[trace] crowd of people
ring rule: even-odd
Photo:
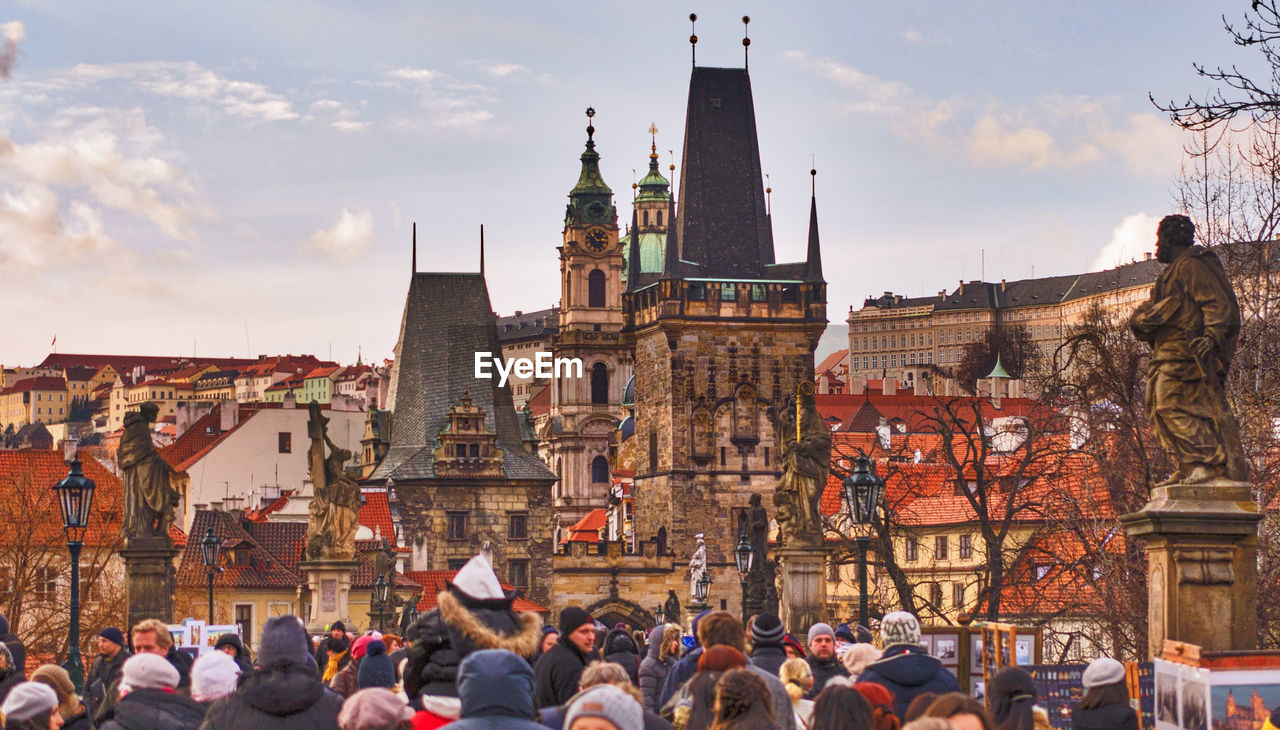
[[[563,729],[568,730],[879,730],[950,728],[954,730],[1033,730],[1050,727],[1029,673],[1017,667],[1004,668],[989,685],[986,706],[964,693],[949,668],[920,648],[920,625],[912,614],[897,611],[882,618],[879,649],[866,629],[815,623],[801,641],[786,632],[778,616],[764,612],[744,624],[727,611],[705,611],[692,619],[692,647],[677,624],[660,625],[644,633],[621,624],[606,628],[581,607],[565,607],[556,626],[544,625],[536,614],[515,612],[486,559],[478,557],[468,562],[439,597],[438,607],[422,615],[402,636],[369,632],[353,637],[340,622],[313,640],[297,616],[276,616],[265,623],[253,657],[237,635],[220,637],[214,650],[195,659],[176,649],[165,623],[147,619],[130,628],[128,639],[119,628],[102,628],[81,695],[63,668],[44,664],[26,678],[23,646],[0,631],[0,711],[5,729],[212,730],[251,728],[299,730]],[[1138,728],[1137,717],[1129,705],[1123,664],[1105,657],[1090,664],[1083,677],[1086,693],[1073,721],[1076,728]]]

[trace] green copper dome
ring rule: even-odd
[[[665,202],[671,199],[669,182],[659,171],[656,145],[651,153],[648,174],[638,182],[640,192],[636,199],[638,201],[658,201]]]

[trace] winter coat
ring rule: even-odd
[[[610,631],[603,646],[603,661],[617,663],[625,668],[632,684],[638,686],[639,654],[635,641],[625,629],[615,629]]]
[[[894,714],[901,718],[910,704],[918,695],[928,692],[940,695],[945,693],[962,691],[955,675],[941,665],[940,661],[915,645],[900,644],[887,647],[881,659],[870,664],[856,681],[863,682],[874,682],[887,688],[894,696]]]
[[[25,676],[26,653],[24,644],[16,634],[10,633],[5,633],[0,639],[9,651],[13,661],[13,666],[17,668],[18,673]]]
[[[246,651],[239,636],[233,633],[227,633],[220,636],[215,645],[215,650],[220,650],[225,646],[231,646],[235,648],[236,652],[234,656],[236,662],[240,669],[242,674],[247,674],[253,671],[253,666],[247,655]]]
[[[320,641],[316,651],[315,658],[320,671],[324,672],[332,655],[338,655],[337,669],[340,670],[345,667],[350,660],[350,655],[349,651],[351,640],[345,637],[334,639],[330,634]]]
[[[816,698],[831,678],[838,676],[848,677],[849,673],[837,656],[833,656],[829,659],[820,659],[811,653],[807,658],[814,678],[814,683],[809,693],[806,697],[810,699]]]
[[[338,730],[337,718],[342,704],[342,698],[326,688],[315,673],[304,664],[280,663],[264,667],[243,678],[236,692],[217,701],[209,710],[201,730],[236,730],[243,728],[293,730]]]
[[[114,657],[109,659],[100,653],[95,657],[85,682],[85,689],[83,700],[91,716],[97,716],[100,710],[106,706],[114,703],[114,695],[110,694],[116,686],[121,675],[123,664],[132,654],[124,647]],[[111,701],[106,701],[110,695]]]
[[[360,660],[353,660],[337,673],[328,684],[329,688],[345,699],[358,691],[358,675]]]
[[[670,668],[676,663],[677,658],[668,652],[669,645],[680,638],[680,628],[673,626],[658,626],[651,630],[648,641],[648,651],[638,670],[639,686],[644,699],[644,708],[656,711],[660,706],[657,701]]]
[[[593,655],[584,655],[570,640],[570,636],[562,635],[556,644],[541,656],[534,668],[536,679],[535,705],[538,709],[562,704],[578,692],[579,681],[582,673],[588,663],[597,657]]]
[[[462,708],[460,719],[443,727],[460,730],[545,730],[536,720],[533,703],[534,675],[525,659],[509,651],[480,651],[465,662],[457,679]]]
[[[670,669],[664,682],[661,694],[658,696],[657,707],[660,708],[666,705],[670,698],[678,692],[683,685],[697,673],[697,664],[702,652],[702,647],[698,646],[678,660]]]
[[[535,654],[542,640],[542,621],[536,613],[517,613],[511,609],[515,594],[502,599],[474,599],[450,587],[437,595],[438,607],[421,616],[406,632],[406,638],[413,642],[409,650],[403,680],[405,692],[411,697],[426,695],[458,697],[457,678],[459,665],[468,654],[481,649],[504,649],[526,658]]]
[[[204,719],[204,709],[197,703],[188,697],[169,690],[148,688],[132,691],[118,701],[107,713],[98,727],[102,730],[197,730]]]
[[[180,680],[177,688],[185,694],[189,694],[190,682],[190,673],[194,660],[190,654],[179,650],[175,647],[171,645],[165,657],[168,662],[178,671]]]
[[[749,662],[746,668],[758,677],[763,680],[769,691],[776,721],[781,730],[795,730],[794,714],[790,697],[786,691],[785,686],[777,675],[755,666]]]
[[[1138,730],[1139,726],[1137,716],[1131,708],[1125,705],[1116,704],[1090,709],[1076,709],[1072,715],[1072,727],[1076,730]]]
[[[773,644],[767,644],[759,643],[754,646],[750,658],[751,664],[764,670],[775,676],[779,676],[779,670],[782,664],[787,658],[780,642]]]
[[[94,730],[94,726],[86,709],[82,704],[80,712],[65,721],[63,726],[63,730]]]

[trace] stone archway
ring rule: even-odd
[[[655,626],[655,620],[651,612],[631,601],[611,595],[588,606],[584,609],[596,619],[611,629],[619,622],[625,623],[635,629],[642,629],[647,631]]]

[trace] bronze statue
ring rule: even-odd
[[[828,476],[831,444],[830,431],[815,408],[813,383],[806,381],[798,385],[796,398],[788,400],[777,421],[775,429],[780,445],[784,473],[778,483],[774,497],[779,531],[779,545],[822,545],[823,527],[819,506]]]
[[[680,601],[673,589],[669,589],[667,598],[663,607],[665,622],[670,624],[681,625],[682,609]]]
[[[179,501],[179,495],[171,486],[170,477],[173,470],[167,462],[159,456],[152,441],[150,424],[156,421],[159,409],[155,403],[145,401],[136,412],[126,413],[123,422],[124,429],[117,452],[117,462],[123,473],[124,511],[123,535],[127,538],[161,537],[169,541],[169,528],[173,524],[174,510]]]
[[[1148,300],[1135,309],[1129,324],[1136,337],[1152,346],[1152,355],[1148,371],[1147,406],[1155,433],[1177,468],[1161,486],[1180,484],[1204,484],[1222,480],[1243,481],[1246,477],[1238,425],[1226,399],[1224,382],[1231,365],[1241,321],[1238,303],[1222,264],[1213,251],[1194,244],[1194,223],[1184,215],[1168,215],[1160,222],[1157,233],[1157,260],[1165,264]]]
[[[745,531],[754,554],[752,572],[756,572],[762,569],[767,559],[769,523],[768,511],[763,507],[760,494],[754,492],[749,499],[749,508],[746,518]]]
[[[354,558],[355,551],[354,538],[360,506],[360,494],[358,484],[345,473],[345,466],[352,456],[350,451],[337,447],[327,435],[328,419],[322,416],[318,403],[312,401],[309,406],[308,434],[311,442],[308,455],[309,468],[314,494],[310,507],[307,534],[307,554],[312,561],[322,559],[348,561]],[[330,449],[329,457],[325,457],[325,445]]]

